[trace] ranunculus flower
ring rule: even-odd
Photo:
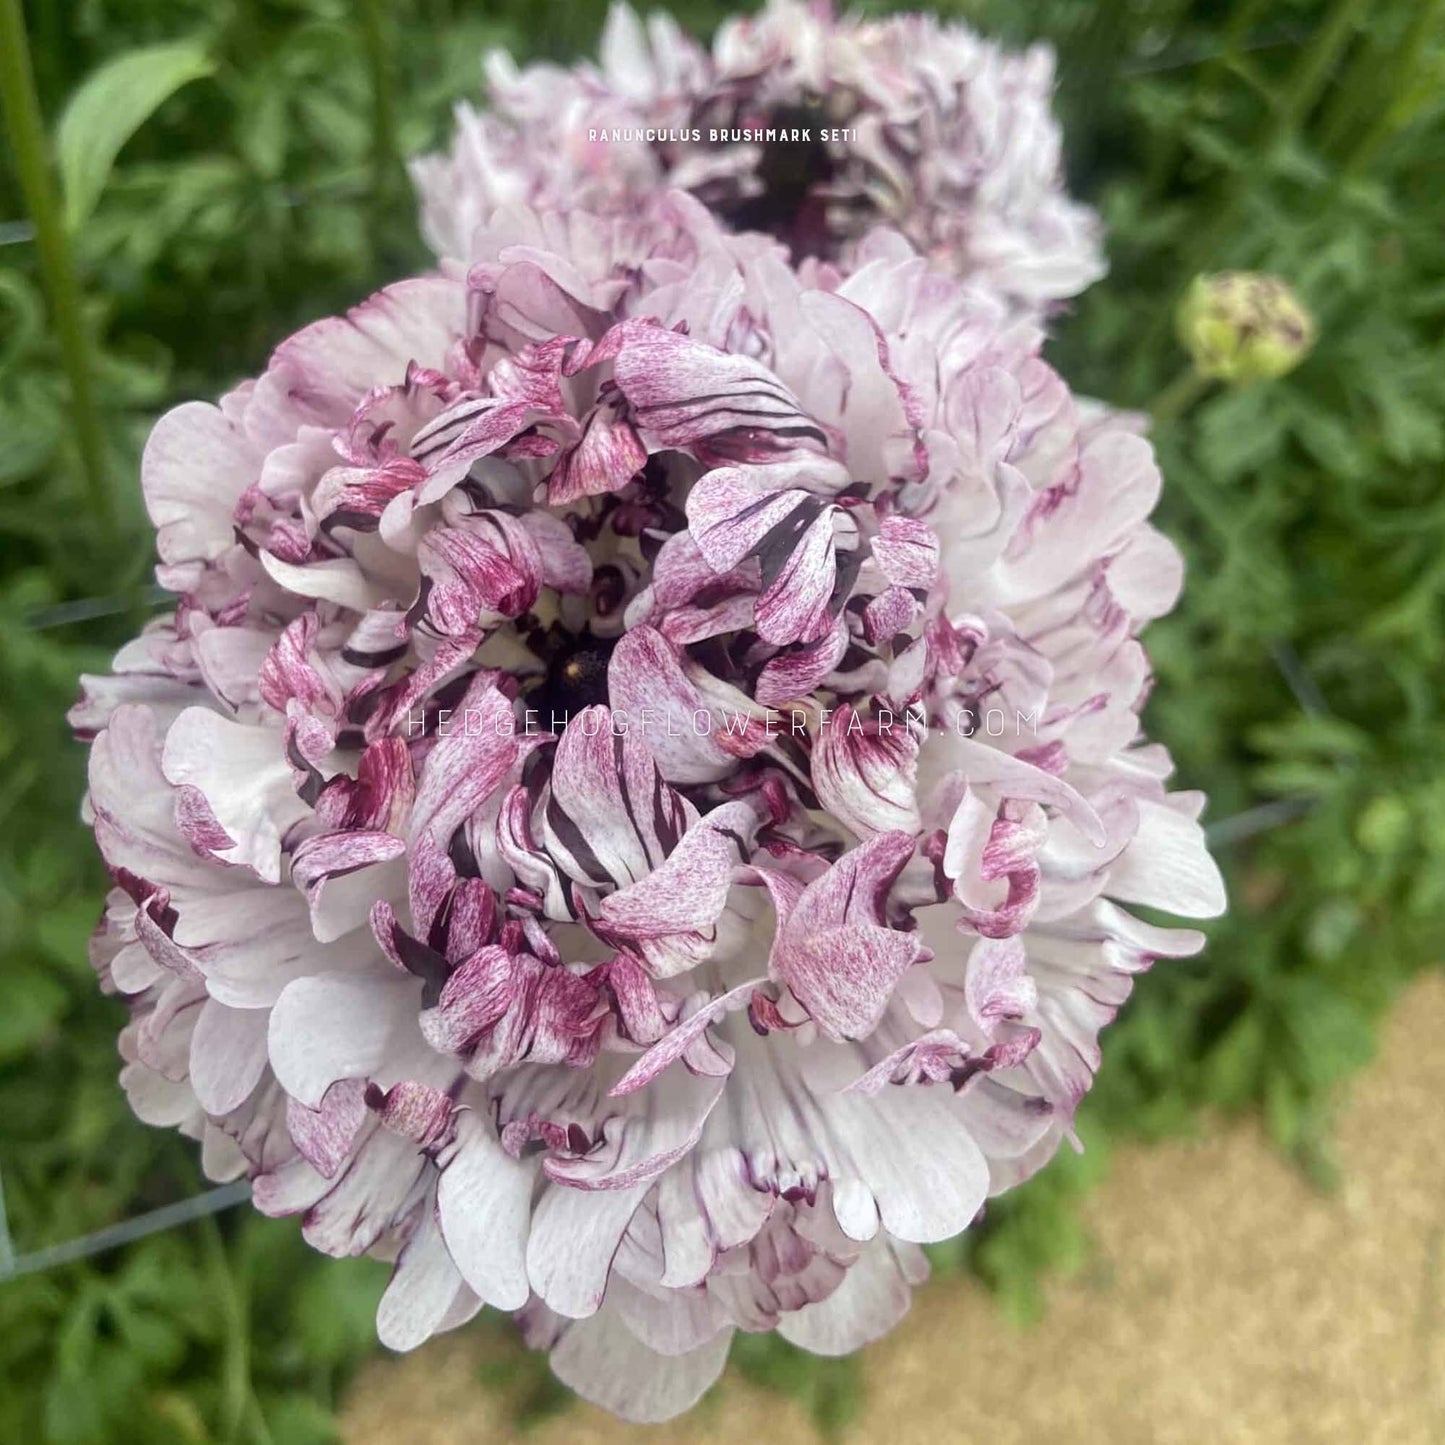
[[[196,1135],[213,1178],[250,1177],[263,1212],[298,1215],[317,1249],[395,1262],[377,1324],[386,1344],[405,1349],[491,1305],[512,1312],[578,1392],[635,1421],[661,1420],[690,1406],[721,1371],[734,1330],[772,1331],[822,1354],[851,1351],[896,1324],[926,1268],[920,1246],[955,1235],[1056,1150],[1099,1063],[1098,1035],[1154,958],[1193,953],[1203,936],[1140,921],[1131,905],[1202,918],[1224,905],[1190,794],[1166,792],[1169,757],[1139,734],[1150,670],[1136,634],[1176,599],[1180,559],[1147,521],[1160,484],[1148,444],[1122,421],[1081,409],[1038,355],[1039,335],[884,231],[861,240],[850,276],[814,262],[794,270],[775,241],[725,232],[686,194],[667,193],[623,221],[506,207],[475,235],[468,274],[405,281],[281,344],[264,374],[212,404],[186,403],[157,423],[142,468],[166,585],[179,602],[86,687],[73,720],[93,740],[89,809],[115,883],[94,952],[103,980],[130,1000],[122,1080],[140,1117]]]
[[[836,19],[829,4],[771,0],[760,13],[724,23],[709,54],[662,13],[642,21],[626,4],[615,4],[604,29],[598,65],[517,67],[502,50],[487,56],[487,108],[459,107],[450,151],[413,163],[424,232],[438,256],[465,257],[474,231],[498,204],[518,202],[623,214],[664,186],[686,188],[734,226],[769,232],[787,242],[796,257],[841,258],[880,221],[902,230],[920,251],[1024,311],[1035,313],[1079,293],[1104,272],[1098,218],[1064,190],[1060,131],[1052,115],[1053,55],[1045,45],[1012,54],[963,26],[916,13],[878,20]]]

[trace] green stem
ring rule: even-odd
[[[1209,389],[1211,382],[1192,366],[1183,370],[1158,393],[1147,409],[1156,423],[1168,424],[1178,419]]]
[[[1260,174],[1268,171],[1282,146],[1296,131],[1321,94],[1336,60],[1350,37],[1367,0],[1338,0],[1291,74],[1289,83],[1259,146],[1260,164],[1251,170],[1237,172],[1211,224],[1198,233],[1190,264],[1185,267],[1186,280],[1213,259],[1215,249],[1232,229]]]
[[[361,38],[366,56],[372,92],[372,199],[378,221],[388,216],[398,158],[396,139],[390,51],[386,43],[380,0],[358,0]]]
[[[1298,128],[1320,96],[1328,81],[1332,69],[1352,35],[1369,0],[1337,0],[1335,5],[1296,68],[1265,143],[1266,154],[1273,152]]]
[[[1241,0],[1227,21],[1223,33],[1221,51],[1201,76],[1201,92],[1213,95],[1229,66],[1240,61],[1252,30],[1268,8],[1270,0]]]
[[[1341,169],[1344,175],[1356,175],[1368,168],[1380,150],[1409,119],[1410,94],[1430,40],[1445,8],[1441,0],[1425,0],[1416,11],[1413,21],[1396,53],[1385,67],[1395,99],[1379,107],[1377,117],[1345,159]]]
[[[1231,13],[1224,29],[1220,52],[1201,67],[1190,101],[1191,112],[1197,118],[1208,119],[1214,111],[1219,88],[1225,76],[1241,64],[1245,45],[1253,28],[1268,4],[1268,0],[1242,0]],[[1148,194],[1156,197],[1161,195],[1176,170],[1184,150],[1186,127],[1179,125],[1170,129],[1151,169]]]
[[[1380,94],[1380,77],[1388,74],[1390,90],[1396,90],[1397,80],[1390,66],[1390,60],[1377,33],[1370,32],[1356,49],[1348,69],[1343,73],[1327,104],[1322,106],[1316,132],[1318,150],[1336,155],[1351,136],[1359,134],[1366,124],[1366,118],[1387,107]]]
[[[0,0],[0,93],[22,192],[34,225],[38,259],[70,390],[75,434],[82,465],[97,517],[107,534],[113,536],[116,528],[115,504],[107,482],[103,436],[92,384],[89,349],[80,291],[67,235],[62,224],[48,166],[48,148],[35,85],[21,0]]]
[[[225,1333],[221,1388],[221,1416],[219,1438],[223,1445],[235,1445],[249,1424],[249,1436],[256,1445],[272,1445],[271,1437],[257,1399],[251,1374],[250,1315],[247,1295],[233,1273],[225,1243],[213,1216],[201,1221],[201,1233]]]
[[[1070,49],[1069,64],[1060,83],[1060,99],[1069,111],[1075,125],[1069,133],[1076,165],[1091,158],[1097,141],[1098,120],[1106,96],[1116,79],[1118,62],[1127,40],[1129,13],[1128,0],[1097,0],[1089,22]]]

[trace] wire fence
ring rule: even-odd
[[[3,1189],[0,1189],[0,1235],[4,1246],[0,1253],[0,1283],[85,1259],[129,1244],[147,1236],[182,1226],[249,1200],[251,1193],[250,1181],[239,1181],[218,1187],[58,1244],[19,1255],[13,1253],[3,1215]]]
[[[248,1181],[225,1184],[63,1242],[24,1253],[16,1253],[8,1224],[2,1170],[0,1170],[0,1284],[34,1273],[75,1263],[172,1228],[179,1228],[250,1200],[251,1189]],[[1313,809],[1314,799],[1290,798],[1264,802],[1206,826],[1206,839],[1214,849],[1225,849],[1293,822]],[[157,605],[170,595],[158,587],[140,591],[61,604],[34,613],[24,621],[29,629],[38,631],[125,612],[138,606]],[[1292,646],[1286,642],[1273,645],[1269,654],[1302,710],[1315,717],[1330,711],[1321,691]]]

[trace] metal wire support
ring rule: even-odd
[[[26,1275],[72,1263],[223,1211],[249,1199],[251,1192],[250,1181],[240,1181],[219,1187],[59,1244],[20,1255],[14,1255],[3,1216],[3,1198],[0,1198],[0,1283]]]

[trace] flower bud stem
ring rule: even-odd
[[[1183,370],[1157,394],[1147,409],[1155,422],[1167,424],[1177,420],[1197,402],[1209,388],[1210,380],[1199,373],[1194,367],[1190,366]]]

